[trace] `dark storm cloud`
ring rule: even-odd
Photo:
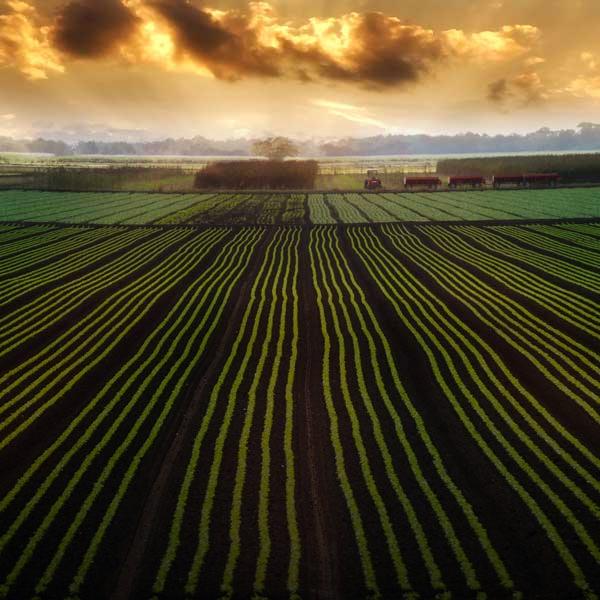
[[[488,91],[487,98],[492,102],[497,103],[501,103],[505,101],[510,94],[508,81],[504,78],[493,82],[488,85]]]
[[[547,91],[539,75],[533,71],[528,73],[524,73],[510,79],[503,78],[495,81],[489,84],[487,98],[492,102],[499,105],[505,105],[510,102],[526,106],[538,104],[547,99]]]
[[[538,39],[539,29],[530,25],[504,26],[494,31],[469,32],[459,29],[437,31],[378,12],[351,13],[323,19],[315,18],[302,23],[281,20],[267,2],[249,2],[244,10],[215,10],[204,5],[198,0],[69,0],[58,9],[52,21],[43,27],[44,18],[34,7],[21,0],[7,0],[13,14],[6,17],[3,38],[7,49],[0,57],[0,65],[12,52],[10,46],[21,45],[27,49],[25,72],[31,78],[46,78],[48,70],[44,65],[50,56],[54,71],[64,72],[69,57],[95,59],[113,55],[128,64],[149,64],[163,66],[166,70],[198,68],[211,73],[218,79],[232,81],[254,77],[285,79],[306,82],[346,82],[373,90],[414,86],[444,64],[450,65],[471,61],[501,62],[526,56]],[[539,94],[539,81],[523,79],[492,83],[489,90],[490,100],[501,103],[510,90],[533,101]]]
[[[138,19],[133,12],[118,0],[77,0],[69,3],[59,11],[56,21],[56,27],[54,33],[54,43],[59,50],[76,57],[87,58],[97,58],[108,54],[120,44],[126,41],[133,34],[138,23]]]
[[[206,65],[217,78],[235,80],[247,75],[276,77],[281,74],[278,67],[275,49],[261,47],[246,18],[242,15],[236,14],[228,17],[226,23],[219,23],[207,12],[185,0],[150,0],[146,5],[152,8],[167,22],[174,32],[179,54],[186,54]]]
[[[396,86],[417,81],[428,72],[433,64],[442,61],[448,55],[441,40],[436,38],[428,31],[416,26],[400,25],[398,21],[377,13],[369,13],[362,15],[357,15],[353,24],[351,43],[345,54],[342,63],[317,44],[307,49],[285,40],[281,40],[281,53],[283,61],[289,64],[301,64],[319,78],[331,80],[353,82],[377,88]]]
[[[174,33],[179,53],[195,58],[207,66],[216,77],[224,79],[237,79],[246,76],[284,77],[307,81],[318,79],[355,82],[382,88],[416,81],[429,70],[432,63],[442,60],[446,55],[442,41],[420,27],[401,25],[399,21],[377,13],[356,15],[352,27],[351,43],[342,61],[330,54],[316,37],[313,43],[300,42],[281,33],[277,35],[277,47],[266,46],[260,43],[258,37],[260,30],[255,30],[248,16],[234,11],[218,22],[207,12],[183,0],[152,0],[147,4],[167,21]]]
[[[392,86],[410,82],[415,82],[430,69],[431,65],[444,59],[447,53],[441,40],[433,36],[428,31],[416,26],[399,25],[388,17],[379,13],[368,13],[361,16],[360,21],[355,30],[355,42],[349,56],[353,68],[349,70],[349,80],[363,80],[383,86]]]
[[[239,41],[236,36],[227,31],[214,20],[211,15],[192,5],[183,0],[155,0],[148,2],[148,6],[153,8],[170,23],[176,32],[179,44],[193,55],[204,59],[215,56],[225,48],[231,48],[239,45]]]

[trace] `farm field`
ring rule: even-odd
[[[217,194],[209,195],[0,193],[0,317],[0,598],[355,598],[592,599],[600,595],[600,211],[596,189],[550,191],[412,194]],[[538,218],[536,224],[493,223]]]
[[[167,225],[290,225],[380,223],[434,221],[502,221],[600,217],[600,188],[563,188],[552,190],[525,190],[394,193],[229,193],[177,194],[109,192],[68,192],[0,191],[0,221],[19,222],[59,222],[72,224]]]

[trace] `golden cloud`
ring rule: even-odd
[[[598,60],[595,54],[591,52],[585,51],[580,54],[580,58],[587,68],[591,70],[596,70],[598,67]]]
[[[518,75],[513,80],[513,85],[520,93],[525,104],[534,104],[548,99],[548,95],[544,84],[539,74],[535,72],[530,72]]]
[[[8,14],[0,14],[0,67],[14,67],[24,74],[28,78],[32,80],[46,79],[51,72],[61,73],[65,70],[58,54],[50,42],[50,27],[40,25],[37,21],[35,9],[27,3],[19,0],[11,0],[6,3]]]
[[[579,98],[587,98],[600,99],[600,75],[593,75],[591,76],[581,76],[576,78],[566,87],[564,91]]]
[[[540,29],[530,25],[516,25],[512,26],[505,26],[497,31],[486,31],[467,34],[460,30],[449,30],[442,33],[447,45],[453,53],[461,57],[466,57],[481,62],[495,62],[511,60],[525,55],[534,47],[541,35]]]
[[[333,18],[312,18],[300,24],[281,21],[267,2],[250,2],[245,11],[202,8],[185,0],[71,0],[60,9],[54,21],[41,27],[35,25],[35,15],[31,6],[19,0],[11,0],[11,12],[0,20],[0,53],[3,35],[22,50],[24,57],[14,65],[30,77],[45,77],[49,71],[61,71],[70,59],[94,60],[115,57],[130,63],[153,64],[169,70],[187,70],[225,80],[235,80],[249,77],[284,78],[306,81],[332,81],[349,82],[375,89],[397,87],[417,82],[444,63],[507,61],[527,55],[538,41],[541,32],[531,25],[507,25],[498,30],[469,33],[457,29],[436,31],[377,12],[351,13]],[[0,58],[6,64],[12,54],[8,43]]]

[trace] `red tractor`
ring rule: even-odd
[[[364,181],[364,189],[369,190],[376,190],[382,188],[382,183],[378,176],[378,170],[367,170],[367,177]]]

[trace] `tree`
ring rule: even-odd
[[[252,146],[252,153],[257,156],[261,156],[266,157],[271,160],[283,160],[287,157],[297,156],[299,154],[299,150],[295,144],[290,139],[283,137],[273,137],[255,142]]]

